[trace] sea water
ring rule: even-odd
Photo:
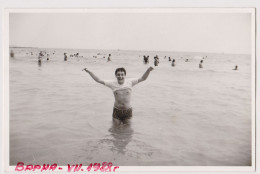
[[[115,165],[124,166],[245,166],[251,165],[251,128],[252,124],[251,111],[252,102],[251,87],[252,80],[250,55],[217,54],[209,53],[192,53],[137,51],[109,50],[42,49],[36,48],[10,48],[14,53],[14,57],[9,57],[10,109],[10,165],[16,165],[18,161],[27,164],[51,164],[55,163],[59,165],[80,164],[86,165],[97,162],[111,162]],[[147,80],[133,87],[132,98],[133,116],[131,124],[118,127],[112,124],[112,115],[114,100],[113,92],[105,86],[97,83],[82,69],[86,67],[103,80],[115,79],[114,72],[117,67],[125,67],[127,72],[126,78],[140,78],[148,67],[153,65],[153,58],[157,54],[160,59],[159,66],[154,67]],[[39,65],[37,55],[42,50],[51,55],[48,62],[45,55]],[[150,61],[147,65],[143,64],[143,55],[149,55]],[[203,68],[199,69],[199,60],[197,56],[204,57]],[[176,66],[172,67],[168,57],[174,58]],[[107,62],[107,54],[111,54],[112,62]],[[64,52],[68,53],[68,61],[64,61]],[[78,57],[71,57],[69,55],[79,53]],[[231,70],[238,64],[238,71]]]

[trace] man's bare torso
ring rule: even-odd
[[[127,109],[131,108],[131,104],[130,103],[131,99],[131,95],[132,91],[131,89],[120,89],[122,90],[118,90],[114,92],[115,101],[114,106],[119,109]]]

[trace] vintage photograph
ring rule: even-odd
[[[115,166],[200,166],[204,167],[217,166],[237,166],[250,167],[254,165],[255,83],[255,59],[254,55],[255,29],[255,9],[249,8],[240,9],[200,8],[196,9],[107,9],[61,10],[38,10],[10,11],[9,16],[9,78],[9,114],[8,118],[9,128],[9,166],[16,166],[18,162],[35,165],[51,164],[55,163],[60,166],[79,164],[87,166],[91,163],[111,162]]]

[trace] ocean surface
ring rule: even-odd
[[[81,164],[86,165],[97,162],[112,162],[114,166],[251,166],[251,113],[251,84],[252,80],[250,55],[215,54],[211,53],[152,52],[148,51],[96,50],[50,49],[28,48],[10,48],[14,53],[14,57],[9,57],[10,105],[10,165],[16,165],[18,161],[27,164],[51,164],[56,163],[62,166],[69,164]],[[140,83],[133,88],[132,97],[133,117],[130,125],[116,126],[112,124],[112,115],[114,99],[112,91],[105,86],[97,83],[82,69],[86,67],[103,80],[115,79],[114,72],[117,67],[125,67],[127,72],[127,78],[141,77],[149,66],[143,63],[143,55],[150,55],[150,65],[153,66],[153,56],[158,55],[160,59],[159,66],[155,67],[146,81]],[[51,55],[48,62],[45,55],[40,65],[37,56],[41,50]],[[175,59],[176,66],[172,67],[168,60],[169,56]],[[204,56],[203,69],[199,69],[199,61]],[[64,52],[68,53],[68,61],[64,61]],[[107,57],[110,52],[112,61],[107,63]],[[69,55],[79,53],[79,57],[71,57]],[[238,70],[232,70],[237,64]],[[189,58],[189,62],[184,61]]]

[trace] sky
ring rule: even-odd
[[[104,13],[10,13],[9,18],[9,41],[11,46],[51,48],[91,49],[109,49],[132,50],[163,51],[200,52],[229,53],[244,54],[251,54],[251,14],[247,13],[139,13]]]

